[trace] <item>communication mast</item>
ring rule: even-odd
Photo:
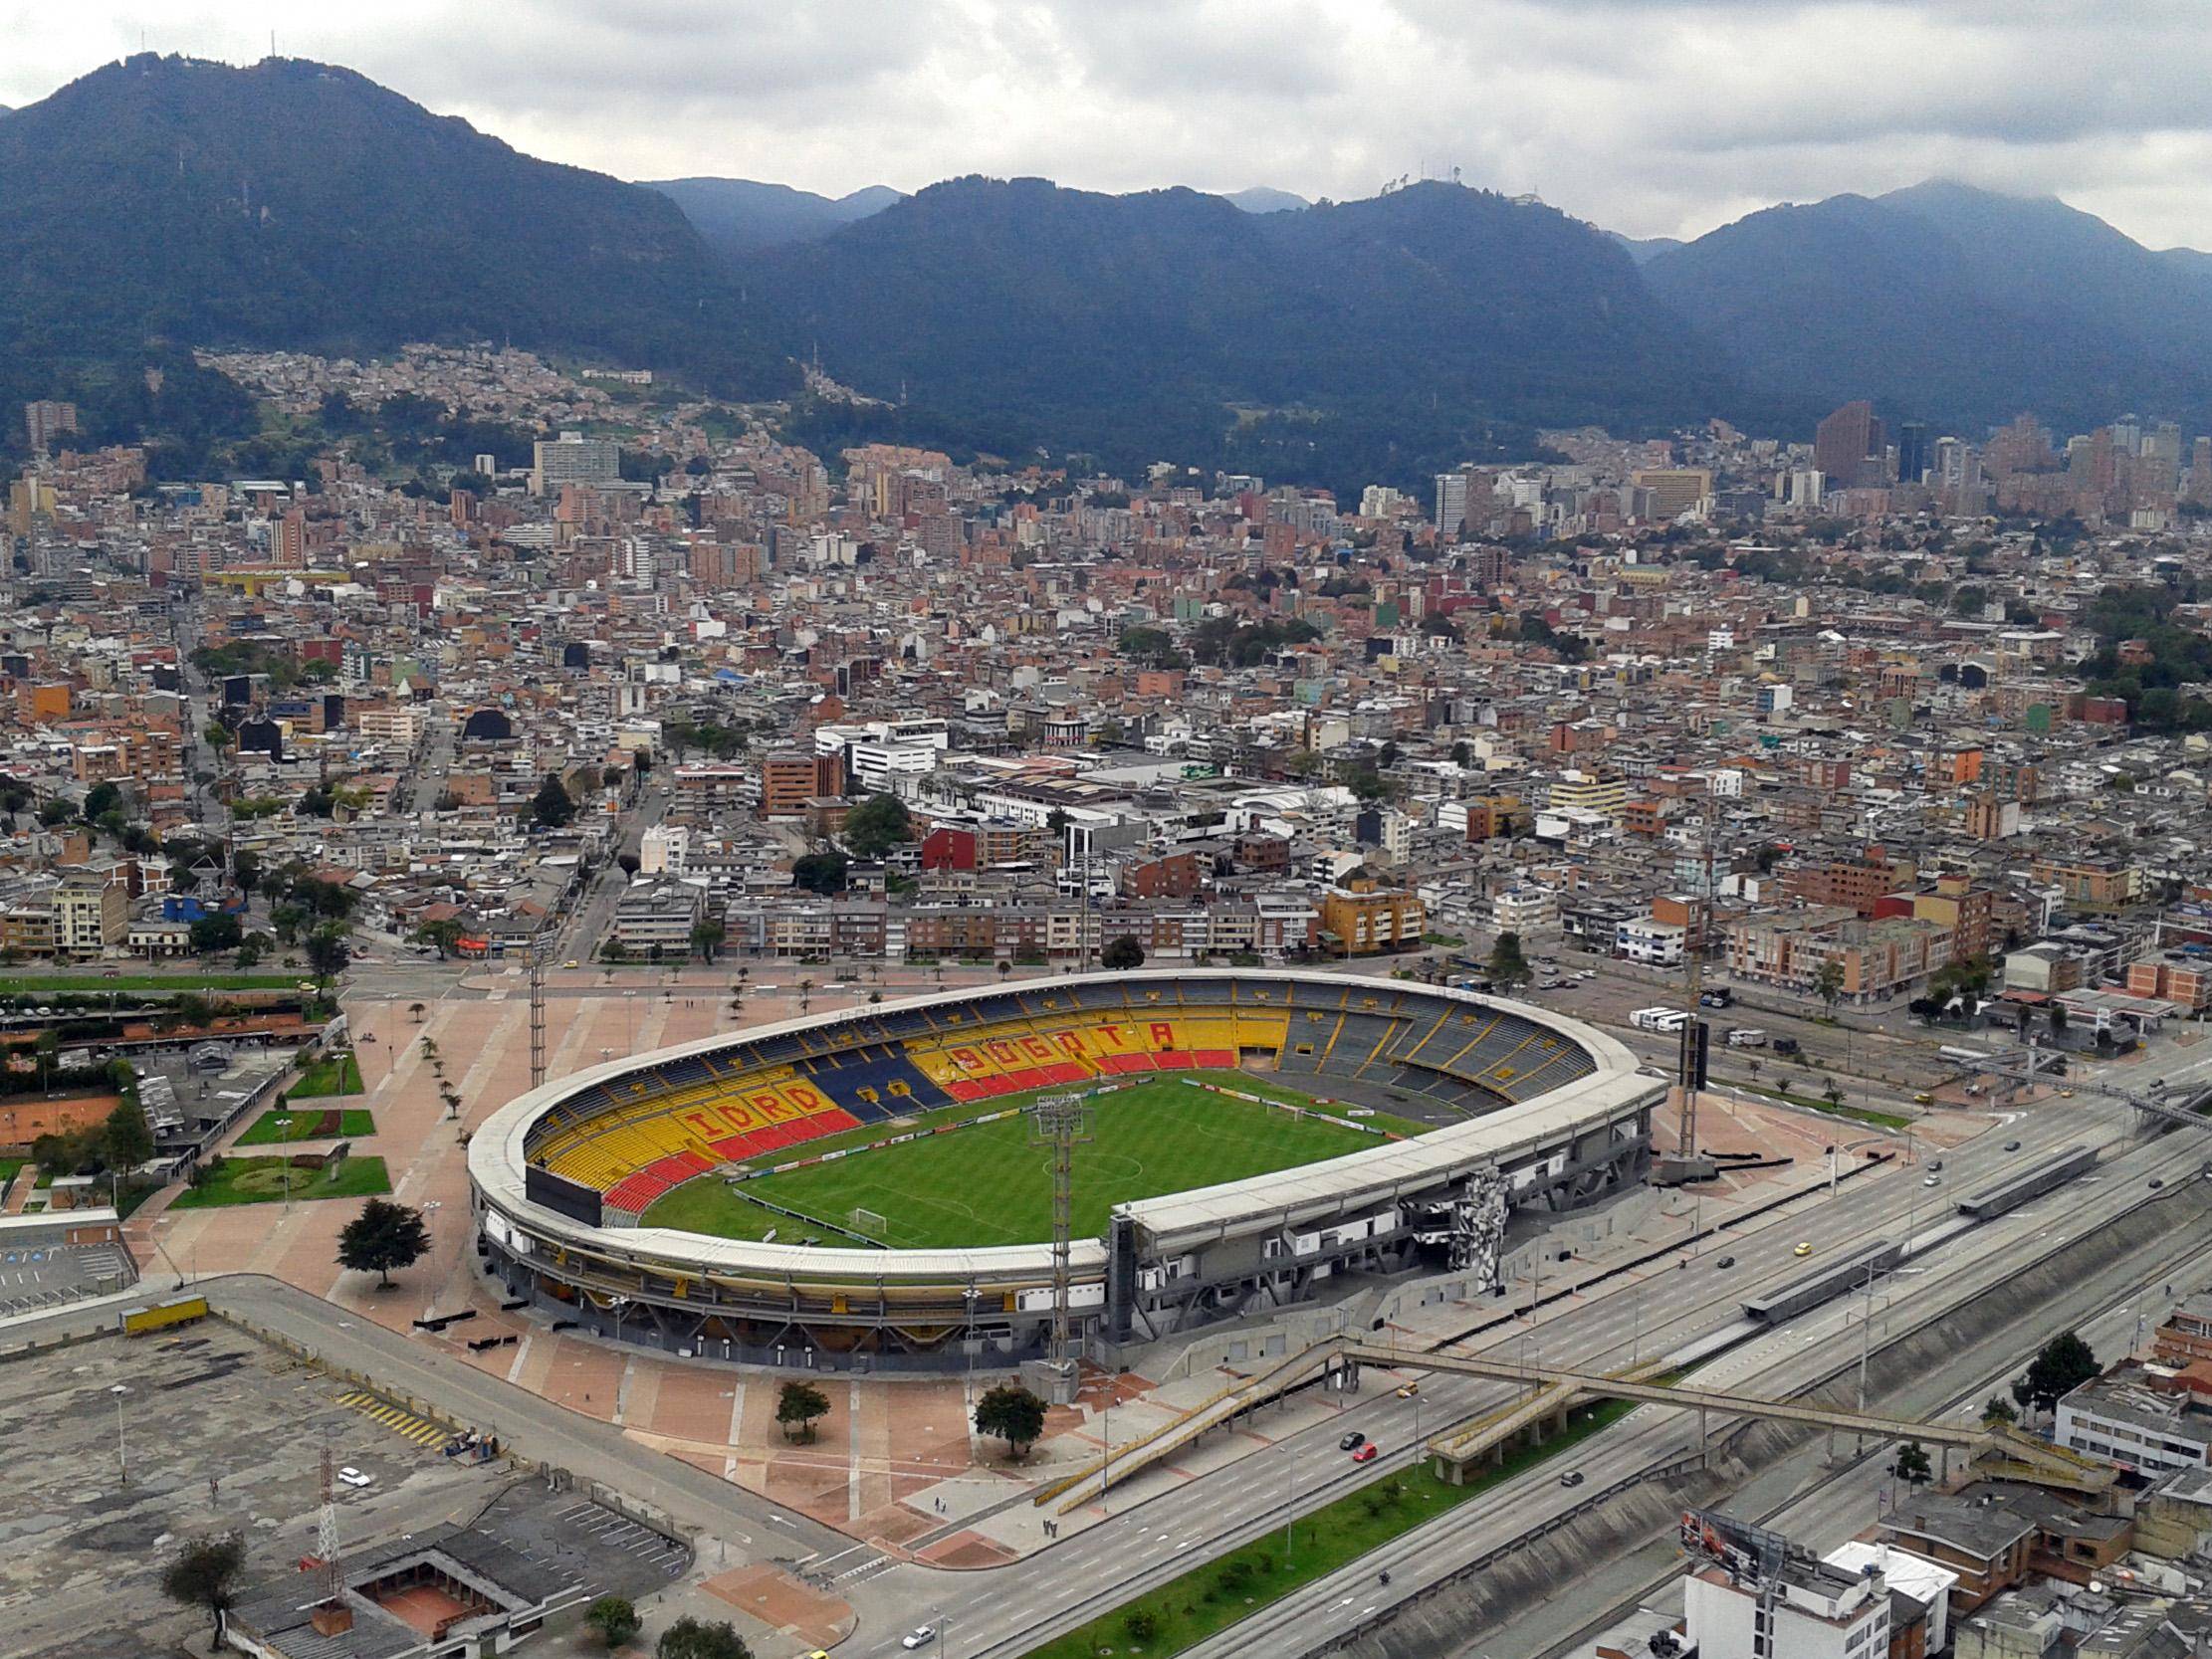
[[[326,1442],[321,1452],[321,1507],[318,1525],[318,1553],[323,1592],[311,1615],[311,1622],[320,1636],[332,1637],[351,1628],[352,1615],[343,1598],[343,1585],[338,1556],[338,1536],[332,1451]]]

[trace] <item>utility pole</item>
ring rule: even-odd
[[[1686,944],[1687,965],[1685,1022],[1682,1028],[1677,1080],[1682,1092],[1677,1151],[1684,1159],[1695,1156],[1697,1141],[1696,1112],[1702,1082],[1700,1061],[1704,1051],[1701,1003],[1703,957],[1709,942],[1715,888],[1713,843],[1718,796],[1713,776],[1707,775],[1703,802],[1698,890],[1691,895],[1691,930]]]
[[[1094,1139],[1094,1117],[1087,1093],[1071,1093],[1039,1098],[1026,1115],[1029,1146],[1049,1149],[1052,1154],[1053,1202],[1052,1271],[1053,1291],[1050,1355],[1058,1386],[1068,1391],[1065,1403],[1072,1401],[1078,1371],[1070,1309],[1074,1147]]]

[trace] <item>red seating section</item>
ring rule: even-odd
[[[612,1208],[639,1214],[666,1191],[697,1175],[712,1172],[722,1161],[739,1161],[857,1127],[858,1121],[842,1110],[831,1110],[710,1142],[718,1157],[711,1158],[692,1150],[666,1156],[622,1178],[606,1190],[605,1202]]]

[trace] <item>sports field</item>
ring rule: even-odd
[[[893,1248],[943,1248],[1043,1242],[1051,1233],[1050,1153],[1027,1143],[1028,1122],[1018,1116],[746,1182],[734,1189],[717,1176],[701,1176],[664,1195],[645,1212],[641,1223],[728,1237],[790,1243],[811,1236],[824,1245],[850,1244],[850,1239],[750,1200],[755,1196],[815,1220],[858,1231]],[[1105,1094],[1094,1102],[1094,1140],[1077,1147],[1073,1221],[1077,1236],[1101,1235],[1114,1205],[1319,1161],[1385,1143],[1378,1137],[1217,1095],[1183,1076]],[[1307,1105],[1307,1097],[1239,1073],[1196,1074],[1290,1105]],[[1376,1116],[1362,1122],[1400,1134],[1419,1133],[1421,1125]],[[923,1124],[977,1116],[972,1106],[926,1117]],[[855,1228],[854,1209],[876,1212],[885,1224]]]

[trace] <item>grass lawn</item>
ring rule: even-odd
[[[367,1109],[325,1109],[317,1107],[266,1110],[235,1143],[240,1146],[284,1143],[310,1140],[362,1139],[376,1134],[372,1115]]]
[[[171,1208],[217,1207],[256,1203],[280,1203],[286,1199],[286,1157],[226,1157],[221,1168],[203,1184],[187,1188],[173,1200]],[[383,1158],[375,1156],[348,1156],[334,1182],[325,1179],[320,1168],[293,1168],[290,1172],[290,1198],[295,1201],[386,1195],[391,1189]]]
[[[0,1197],[4,1197],[14,1177],[27,1162],[28,1158],[16,1157],[0,1158]]]
[[[1024,1659],[1096,1659],[1100,1654],[1143,1654],[1146,1659],[1165,1659],[1231,1626],[1264,1605],[1355,1560],[1375,1549],[1568,1449],[1625,1416],[1635,1403],[1611,1400],[1576,1411],[1564,1433],[1539,1447],[1511,1450],[1498,1468],[1461,1487],[1438,1480],[1427,1466],[1383,1478],[1297,1520],[1288,1552],[1281,1528],[1216,1558],[1029,1652]],[[1141,1641],[1132,1634],[1132,1620],[1149,1631]]]
[[[772,1226],[787,1241],[802,1224],[751,1201],[755,1196],[848,1228],[856,1206],[886,1218],[880,1241],[898,1249],[1032,1243],[1050,1237],[1049,1153],[1027,1145],[1027,1122],[1017,1117],[750,1181],[737,1191],[712,1175],[688,1182],[652,1205],[642,1223],[757,1240]],[[1103,1233],[1113,1205],[1328,1159],[1382,1143],[1375,1139],[1322,1121],[1268,1114],[1259,1106],[1220,1097],[1180,1077],[1158,1079],[1100,1098],[1096,1104],[1094,1140],[1077,1150],[1073,1221],[1079,1235]],[[1295,1106],[1308,1098],[1242,1074],[1214,1074],[1232,1086]],[[923,1124],[958,1121],[1016,1104],[1012,1098],[926,1115]],[[805,1153],[883,1138],[886,1127],[804,1144]],[[1367,1123],[1406,1134],[1421,1126],[1379,1115]]]
[[[38,995],[63,992],[154,992],[183,993],[213,990],[296,990],[306,976],[299,973],[231,973],[122,974],[112,978],[97,973],[83,974],[0,975],[0,995]]]
[[[1902,1130],[1912,1121],[1905,1116],[1865,1108],[1836,1104],[1824,1097],[1803,1094],[1747,1082],[1736,1082],[1731,1086],[1809,1109],[1892,1130]]]
[[[300,1082],[287,1091],[293,1099],[362,1094],[364,1090],[355,1056],[350,1052],[319,1058],[304,1069]]]

